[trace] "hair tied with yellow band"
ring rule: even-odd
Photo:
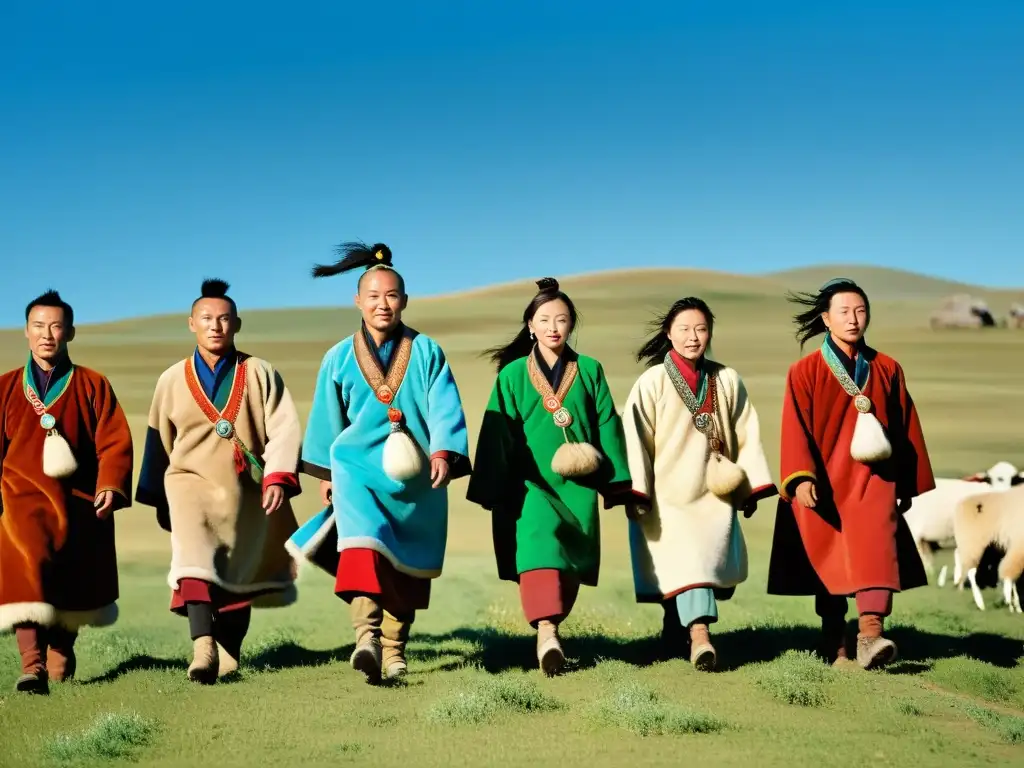
[[[340,258],[334,264],[316,264],[312,269],[313,278],[330,277],[360,268],[368,270],[376,268],[392,268],[392,251],[386,244],[378,243],[368,247],[364,242],[355,241],[349,241],[336,246],[335,251]]]

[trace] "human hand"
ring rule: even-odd
[[[801,483],[796,489],[795,496],[802,506],[813,509],[816,505],[817,499],[816,487],[813,481],[808,480]]]
[[[281,506],[284,500],[284,492],[282,487],[277,485],[272,485],[264,491],[262,503],[265,510],[268,515],[278,510]]]
[[[102,520],[107,518],[111,514],[114,500],[114,492],[110,490],[105,490],[97,494],[94,501],[94,506],[96,509],[96,514],[97,518]]]
[[[321,480],[319,484],[320,496],[322,504],[326,507],[332,505],[332,482],[323,480]]]
[[[437,488],[442,487],[447,485],[449,476],[449,466],[447,460],[441,457],[431,458],[431,473],[432,487]]]

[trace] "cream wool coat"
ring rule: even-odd
[[[651,509],[637,521],[630,521],[630,542],[637,599],[642,602],[660,600],[695,586],[732,587],[748,578],[747,549],[736,511],[752,494],[774,487],[761,443],[758,417],[736,370],[710,362],[717,370],[718,388],[716,417],[724,442],[722,453],[745,471],[746,481],[726,500],[709,493],[706,484],[707,438],[695,428],[693,418],[666,372],[663,362],[642,373],[626,400],[623,417],[633,491],[650,499]]]
[[[263,488],[247,472],[236,473],[232,442],[219,436],[188,388],[184,359],[164,372],[158,380],[149,418],[150,430],[156,430],[169,461],[163,480],[171,526],[172,559],[167,584],[175,590],[181,578],[195,578],[210,582],[230,592],[244,594],[268,589],[277,591],[255,598],[255,606],[285,605],[296,600],[294,581],[297,568],[284,545],[298,527],[288,496],[278,510],[268,516],[262,506]],[[296,477],[302,441],[300,421],[290,393],[271,364],[259,358],[246,357],[245,386],[240,409],[234,421],[235,433],[264,465],[264,482],[275,475]]]

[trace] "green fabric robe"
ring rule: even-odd
[[[573,422],[566,431],[573,442],[589,442],[604,456],[600,469],[586,477],[564,478],[553,471],[550,464],[556,451],[567,439],[561,428],[555,424],[529,374],[526,357],[510,363],[498,375],[482,422],[467,499],[492,512],[492,526],[499,579],[517,581],[520,573],[536,569],[555,569],[575,575],[583,585],[596,586],[600,564],[599,491],[604,497],[606,509],[625,502],[632,496],[623,427],[600,362],[567,349],[563,361],[575,361],[579,369],[561,404],[572,414]]]

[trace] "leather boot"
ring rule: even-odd
[[[367,596],[354,597],[351,603],[351,614],[353,626],[355,630],[355,648],[349,661],[353,669],[363,673],[369,683],[376,684],[381,680],[382,650],[381,639],[382,633],[383,611],[380,605]]]
[[[247,607],[217,614],[213,627],[218,653],[218,676],[223,677],[238,672],[242,644],[250,626],[252,607]]]
[[[46,666],[50,682],[65,682],[74,678],[77,662],[74,647],[78,633],[61,626],[53,626],[48,629],[48,646]]]
[[[558,626],[550,620],[540,620],[538,624],[537,647],[537,655],[540,668],[546,675],[553,676],[560,673],[564,665],[565,659],[558,635]]]
[[[386,678],[391,679],[403,676],[407,673],[407,661],[405,655],[405,651],[411,628],[412,620],[401,620],[389,612],[384,610],[381,631],[382,659],[383,673]]]
[[[206,635],[193,639],[194,649],[193,660],[188,670],[188,676],[191,681],[209,685],[215,683],[218,675],[219,661],[218,647],[212,636]]]
[[[16,638],[22,663],[22,673],[16,684],[16,691],[33,694],[49,694],[46,664],[46,628],[34,624],[15,627]]]
[[[690,658],[692,666],[701,671],[712,671],[716,665],[716,652],[710,641],[708,625],[701,623],[693,623],[689,628],[691,647]]]
[[[857,661],[865,670],[879,668],[893,661],[897,655],[896,644],[882,636],[883,622],[882,617],[874,614],[864,614],[859,617],[859,631],[857,639]]]
[[[846,645],[846,624],[845,619],[823,619],[818,649],[818,655],[828,664],[839,666],[849,661]]]

